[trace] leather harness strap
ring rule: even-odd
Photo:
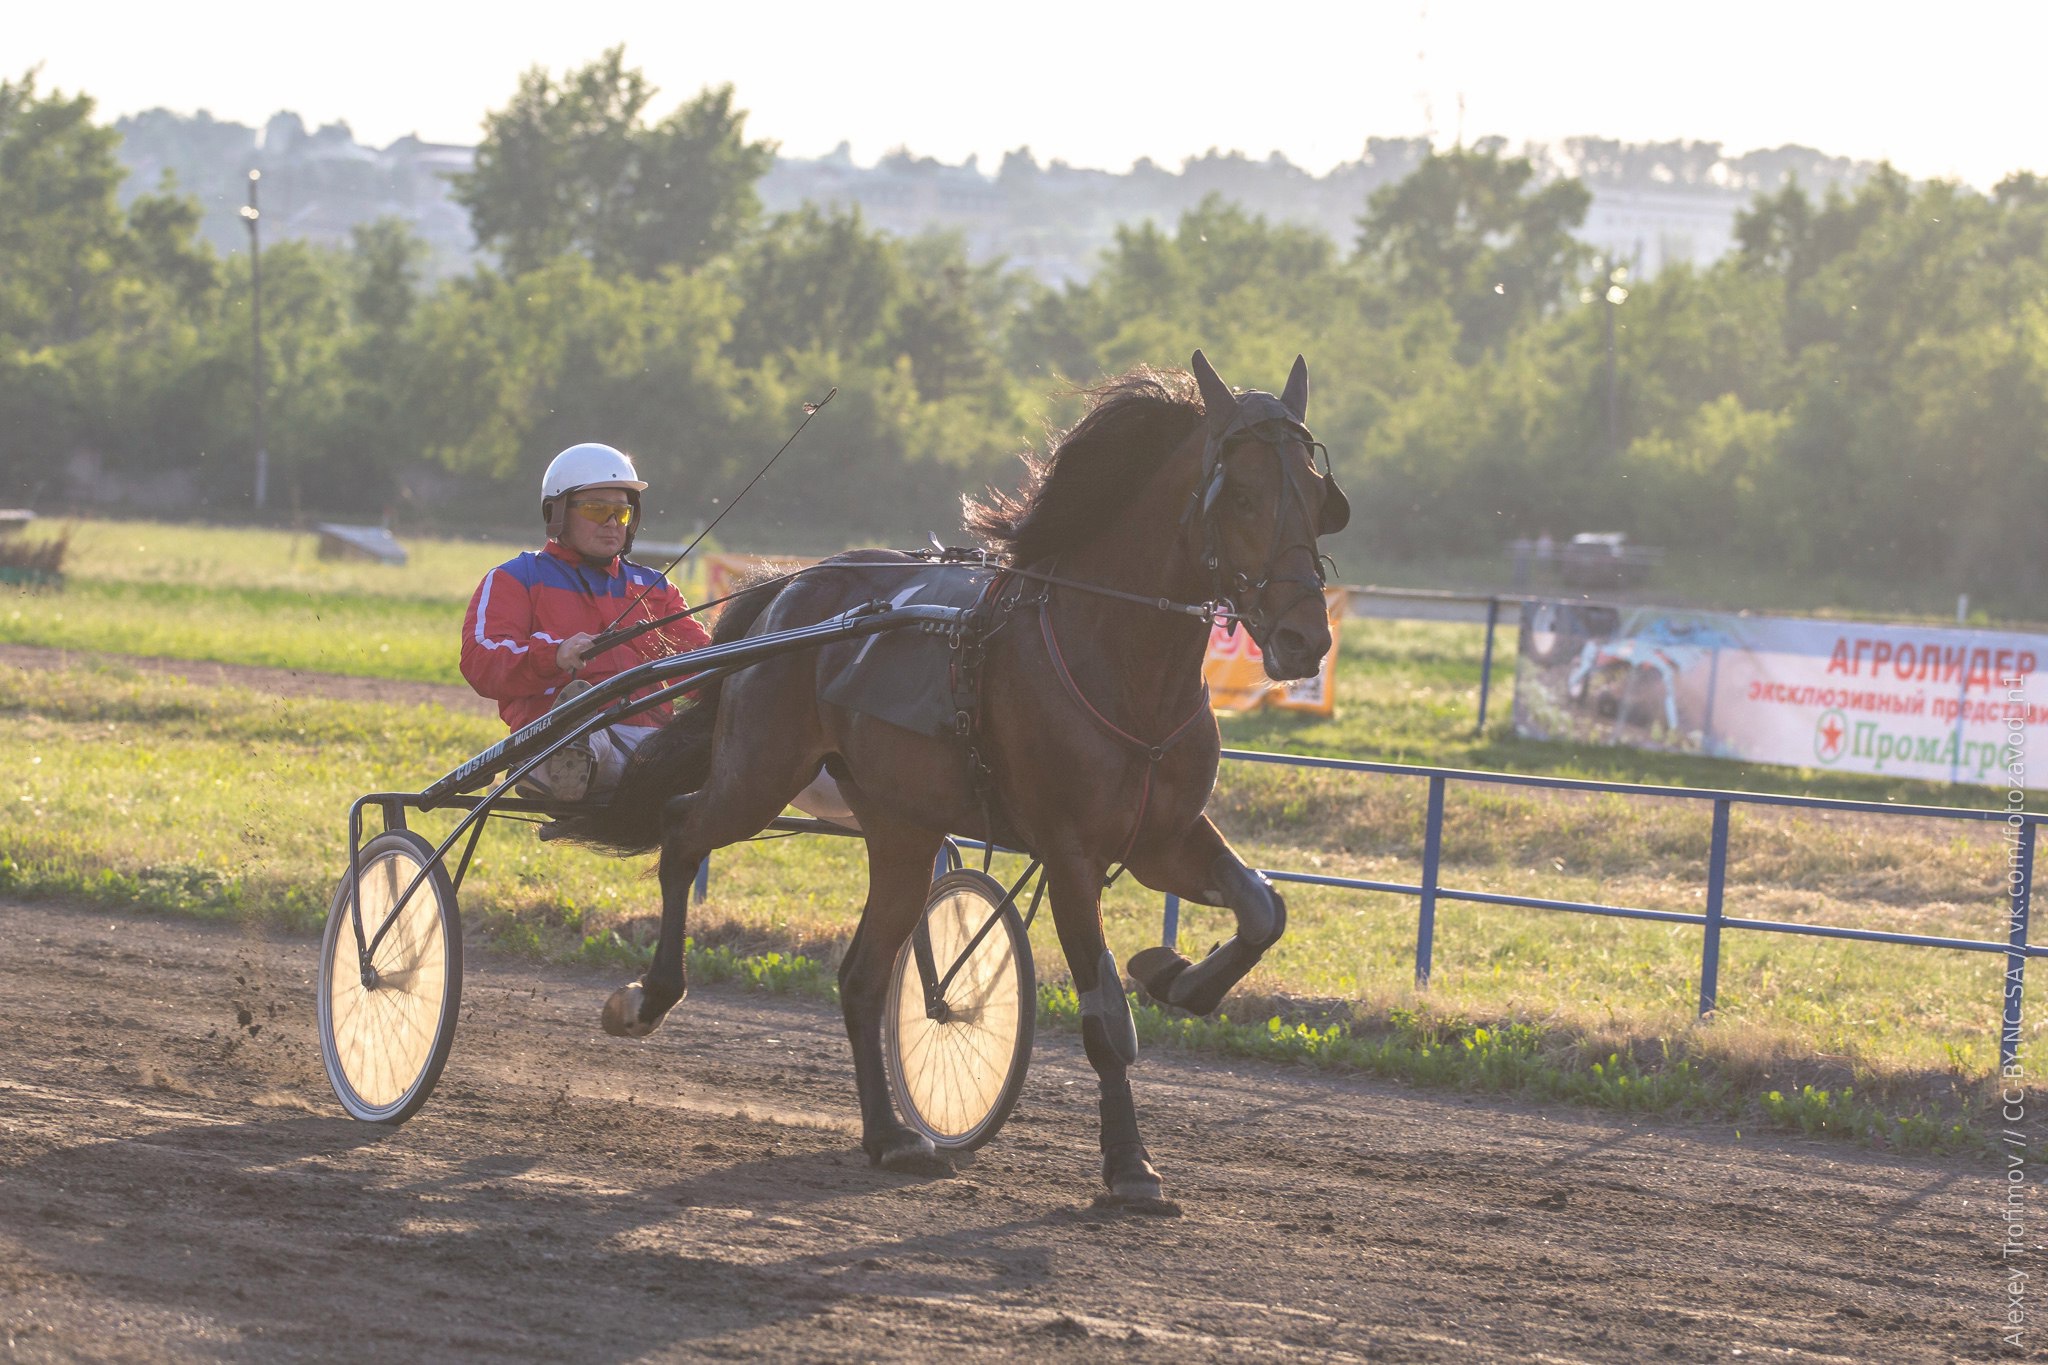
[[[1201,688],[1195,709],[1162,742],[1150,743],[1116,725],[1091,702],[1073,677],[1064,659],[1053,623],[1048,592],[1039,599],[1041,632],[1057,677],[1068,695],[1096,725],[1118,743],[1147,760],[1141,771],[1141,790],[1131,829],[1116,860],[1119,865],[1126,864],[1137,842],[1148,806],[1153,770],[1179,742],[1193,732],[1197,721],[1209,712],[1209,697],[1206,680]],[[1121,874],[1120,870],[1106,879],[1112,883]]]

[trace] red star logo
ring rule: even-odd
[[[1823,742],[1823,753],[1833,754],[1839,751],[1845,731],[1839,721],[1830,716],[1820,732]]]

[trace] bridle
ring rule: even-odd
[[[1326,557],[1316,548],[1317,537],[1341,530],[1349,521],[1349,502],[1331,471],[1328,452],[1283,400],[1267,392],[1253,390],[1234,396],[1234,408],[1224,422],[1211,418],[1202,471],[1182,520],[1183,528],[1199,523],[1200,537],[1199,559],[1210,580],[1212,599],[1231,603],[1231,631],[1240,620],[1263,651],[1274,625],[1310,596],[1320,599],[1327,584]],[[1279,465],[1283,488],[1275,503],[1269,558],[1255,576],[1231,563],[1219,525],[1219,504],[1226,481],[1225,455],[1230,446],[1254,440],[1269,448]],[[1293,550],[1307,549],[1314,573],[1277,573],[1281,560]],[[1269,613],[1263,604],[1267,587],[1280,584],[1296,584],[1296,590],[1281,610]],[[1289,508],[1298,508],[1307,540],[1281,543]],[[1287,445],[1301,443],[1309,453],[1307,474],[1285,457]],[[1320,511],[1314,506],[1312,477],[1322,478],[1326,493]]]

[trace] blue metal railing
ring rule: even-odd
[[[1418,989],[1427,987],[1432,972],[1437,904],[1448,901],[1702,926],[1703,936],[1699,981],[1699,1014],[1705,1018],[1717,1009],[1722,932],[1737,930],[2003,954],[2007,968],[2001,978],[2000,1066],[2013,1066],[2019,1050],[2026,960],[2048,952],[2028,941],[2036,831],[2048,815],[2017,810],[1912,805],[1515,774],[1224,749],[1226,761],[1425,779],[1428,783],[1420,883],[1413,884],[1276,869],[1261,869],[1274,881],[1417,897],[1418,903],[1415,978]],[[2012,831],[2005,890],[2007,934],[2002,942],[1727,916],[1725,902],[1731,810],[1738,805],[1785,807],[2005,824]],[[1711,802],[1712,816],[1704,907],[1701,914],[1444,887],[1440,882],[1446,794],[1451,783],[1523,787]],[[1179,928],[1180,898],[1164,896],[1161,941],[1175,947]],[[699,871],[695,893],[700,899],[708,889],[708,858]],[[789,829],[818,829],[820,821],[792,820],[776,822]],[[820,832],[851,833],[829,826]],[[962,839],[961,847],[981,847]]]
[[[1443,900],[1703,926],[1699,1011],[1703,1018],[1716,1010],[1722,931],[1743,930],[2004,954],[2008,962],[2001,983],[2000,1065],[2012,1066],[2019,1047],[2026,959],[2048,954],[2048,947],[2030,946],[2028,936],[2036,829],[2048,816],[2019,811],[1897,804],[1488,772],[1225,749],[1224,760],[1428,779],[1420,884],[1411,884],[1266,869],[1273,881],[1415,896],[1419,905],[1415,962],[1417,988],[1426,988],[1432,971],[1436,906]],[[2006,884],[2007,937],[2004,942],[1901,933],[1727,916],[1724,903],[1731,809],[1737,805],[1774,806],[1999,823],[2014,830]],[[1453,782],[1707,801],[1713,806],[1704,912],[1693,913],[1457,889],[1440,885],[1446,787]],[[1179,922],[1179,898],[1168,895],[1163,916],[1163,942],[1173,947]]]

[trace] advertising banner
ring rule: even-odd
[[[1204,676],[1210,689],[1212,709],[1219,711],[1248,711],[1264,706],[1328,716],[1335,714],[1335,668],[1339,631],[1346,595],[1341,589],[1325,591],[1332,645],[1316,675],[1288,683],[1275,683],[1265,674],[1262,653],[1242,626],[1233,635],[1220,626],[1213,627],[1204,665]]]
[[[2007,787],[2012,750],[2048,756],[2048,688],[2039,667],[2048,657],[2048,636],[2013,633],[1555,602],[1531,604],[1522,617],[1514,706],[1515,731],[1529,738],[1611,744],[1811,768]],[[2037,773],[2028,785],[2048,785]]]
[[[722,600],[735,592],[749,579],[767,575],[788,573],[812,563],[814,559],[784,556],[768,556],[719,552],[700,556],[701,571],[704,576],[704,589],[701,600],[707,602]],[[715,621],[718,608],[714,610],[705,621],[707,628]]]

